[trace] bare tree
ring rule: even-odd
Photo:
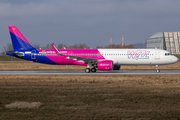
[[[42,48],[47,49],[53,49],[51,45],[51,44],[55,45],[55,43],[51,43],[50,45],[49,43],[44,47]]]
[[[13,50],[13,48],[12,43],[8,43],[5,47],[4,45],[3,53],[2,51],[1,55],[5,55],[5,52],[8,51]]]
[[[4,51],[14,50],[13,49],[12,43],[8,43],[7,46],[4,46]]]
[[[56,48],[61,49],[63,48],[63,44],[58,44],[58,47]]]
[[[41,49],[40,48],[39,44],[32,44],[33,47],[37,49]]]
[[[102,46],[98,46],[95,48],[105,48]]]
[[[79,45],[75,44],[68,47],[69,48],[77,49],[79,47],[77,46]]]
[[[80,43],[78,48],[89,48],[89,46],[87,46],[87,45],[83,43],[84,44]]]
[[[88,48],[90,47],[85,44],[79,43],[81,44],[75,44],[68,47],[68,48],[79,49]]]
[[[50,47],[52,46],[48,43],[45,48],[48,49],[52,48]]]
[[[67,48],[69,47],[65,44],[59,44],[57,48],[60,49],[64,49],[64,47]]]

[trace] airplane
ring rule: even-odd
[[[58,49],[53,45],[52,44],[53,49],[37,49],[32,46],[21,33],[17,28],[16,26],[8,26],[11,38],[12,43],[14,50],[7,51],[6,54],[15,57],[20,58],[31,61],[36,62],[48,64],[61,65],[83,65],[88,67],[85,70],[86,73],[90,73],[90,72],[94,73],[98,70],[104,71],[119,70],[120,70],[122,64],[123,65],[156,65],[156,72],[160,72],[158,65],[163,65],[176,63],[179,59],[173,55],[169,52],[165,50],[155,49]]]

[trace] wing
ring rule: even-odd
[[[64,56],[65,56],[69,59],[71,59],[81,61],[87,63],[97,63],[95,62],[100,61],[100,59],[89,58],[85,57],[74,56],[61,54],[56,47],[52,44],[51,44],[57,54],[57,55]]]

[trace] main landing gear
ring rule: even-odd
[[[88,62],[87,68],[85,70],[86,73],[91,73],[89,72],[95,73],[96,71],[96,66],[94,66],[94,67],[90,69],[90,67],[93,65],[89,63]]]
[[[159,73],[160,71],[158,65],[156,65],[156,72]]]
[[[91,72],[94,72],[92,73],[96,72],[96,68],[94,66],[92,69],[91,67]]]
[[[96,72],[96,68],[94,66],[93,68],[89,69],[91,68],[86,68],[85,71],[87,73],[91,73],[89,72],[95,73]]]

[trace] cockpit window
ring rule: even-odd
[[[173,55],[171,53],[165,53],[165,56]]]

